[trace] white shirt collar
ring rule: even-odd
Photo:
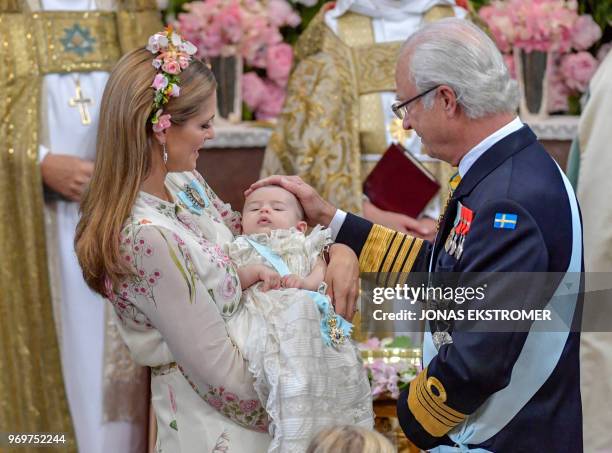
[[[507,136],[523,127],[523,124],[519,117],[516,118],[484,139],[464,155],[459,164],[458,169],[459,174],[462,179],[471,167],[483,154],[495,144]]]

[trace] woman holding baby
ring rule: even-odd
[[[255,191],[248,197],[243,220],[216,196],[194,168],[203,141],[214,137],[213,122],[216,103],[216,83],[210,69],[194,56],[195,47],[170,30],[152,36],[146,49],[135,50],[122,58],[110,76],[102,100],[94,175],[82,204],[75,245],[84,276],[90,287],[113,303],[120,331],[136,361],[152,368],[152,400],[158,424],[157,452],[252,452],[305,450],[309,439],[319,427],[316,420],[327,415],[338,422],[372,427],[370,391],[356,352],[348,338],[351,325],[335,314],[324,294],[326,281],[342,307],[346,298],[356,298],[358,263],[351,251],[341,246],[332,247],[329,267],[320,257],[331,241],[328,233],[318,227],[306,237],[303,215],[295,197],[279,188]],[[248,236],[235,237],[243,227]]]

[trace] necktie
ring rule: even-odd
[[[450,177],[449,182],[449,192],[444,208],[441,213],[438,219],[437,226],[437,231],[439,230],[440,226],[448,208],[450,201],[455,190],[461,181],[461,177],[458,171]]]

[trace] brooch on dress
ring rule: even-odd
[[[178,193],[178,197],[183,205],[193,213],[198,215],[202,214],[204,208],[206,208],[210,205],[210,201],[202,186],[198,181],[194,179],[189,183],[183,185],[184,189]]]

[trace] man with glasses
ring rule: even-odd
[[[491,330],[466,331],[463,321],[444,324],[429,322],[424,342],[424,368],[399,397],[397,408],[401,426],[409,439],[418,447],[441,453],[470,452],[582,451],[582,431],[579,374],[579,334],[566,327],[580,319],[582,306],[576,289],[568,294],[564,286],[581,288],[582,254],[582,228],[575,194],[561,170],[538,142],[533,132],[517,118],[518,91],[495,45],[488,36],[472,24],[454,19],[445,19],[422,28],[405,42],[396,66],[397,104],[392,108],[406,129],[415,129],[430,155],[459,168],[450,185],[453,191],[433,243],[402,234],[336,209],[296,176],[273,176],[255,184],[279,184],[296,194],[310,223],[329,225],[337,241],[349,245],[359,257],[362,272],[385,273],[428,272],[433,279],[452,272],[460,286],[469,284],[468,273],[499,273],[474,307],[491,308],[509,299],[517,309],[551,308],[565,326],[549,332],[543,323],[529,323],[521,330],[495,330],[495,324],[487,324]],[[554,285],[512,286],[507,274],[520,272],[532,277],[557,275]],[[336,305],[339,314],[350,315],[353,307]]]
[[[314,186],[327,200],[342,209],[357,213],[372,221],[400,231],[431,238],[435,232],[436,221],[447,195],[445,190],[440,190],[416,218],[378,208],[363,195],[362,185],[386,149],[393,143],[400,143],[427,168],[443,187],[453,170],[448,164],[429,157],[422,148],[418,136],[411,131],[405,130],[389,108],[395,99],[394,67],[402,42],[425,23],[452,16],[463,17],[467,10],[456,6],[455,0],[395,0],[391,2],[376,0],[342,0],[321,9],[297,42],[295,68],[290,78],[284,107],[266,150],[261,175],[282,174],[297,174]]]

